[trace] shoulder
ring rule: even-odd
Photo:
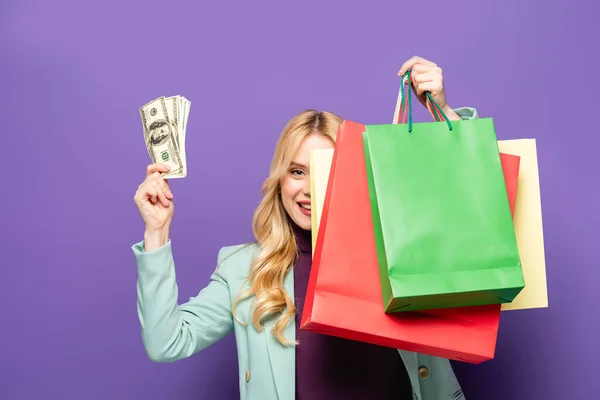
[[[257,251],[259,247],[255,242],[250,242],[248,243],[224,246],[219,249],[217,259],[217,264],[216,271],[225,277],[233,278],[238,277],[246,277],[248,274],[251,261],[254,255]]]

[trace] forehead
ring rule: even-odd
[[[310,151],[316,149],[330,149],[334,147],[333,142],[329,138],[322,136],[312,135],[308,135],[302,142],[296,151],[293,158],[293,162],[300,163],[308,165],[308,161],[310,160]]]

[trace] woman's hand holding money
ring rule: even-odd
[[[134,201],[138,208],[145,224],[144,243],[146,252],[153,250],[167,243],[169,238],[169,228],[173,217],[174,211],[173,195],[170,190],[167,180],[162,177],[161,172],[168,172],[170,167],[162,163],[148,164],[145,180],[139,186],[134,196]]]

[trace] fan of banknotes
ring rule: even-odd
[[[171,167],[169,172],[163,174],[163,178],[184,178],[187,174],[185,148],[185,142],[186,128],[191,102],[184,97],[178,95],[169,97],[162,96],[149,102],[139,109],[143,125],[145,141],[152,163],[164,163]]]

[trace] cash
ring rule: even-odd
[[[184,178],[187,174],[185,146],[186,129],[191,103],[185,97],[177,95],[169,97],[160,96],[139,108],[143,126],[144,138],[149,155],[153,163],[164,163],[171,167],[170,171],[162,174],[164,178]]]

